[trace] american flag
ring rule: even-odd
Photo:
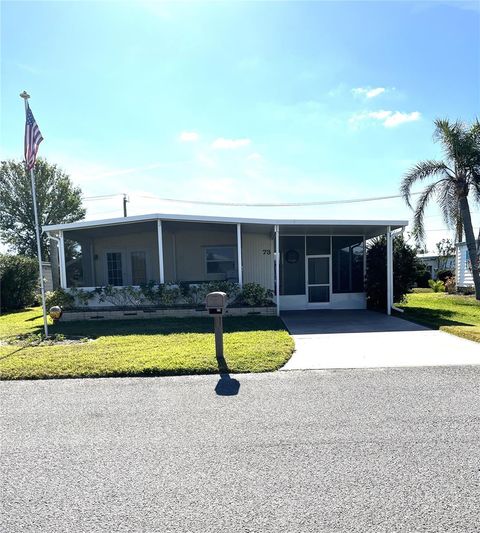
[[[24,150],[26,167],[28,171],[34,167],[39,146],[43,139],[42,135],[32,113],[32,111],[27,103],[26,112],[25,137]]]

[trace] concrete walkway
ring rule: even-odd
[[[480,365],[480,344],[439,331],[432,330],[405,320],[370,311],[299,311],[282,313],[282,318],[294,339],[296,348],[292,357],[282,370],[352,368],[435,366],[464,365]]]

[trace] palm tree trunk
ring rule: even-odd
[[[480,300],[480,277],[478,261],[477,243],[475,237],[472,224],[468,201],[467,197],[462,196],[459,201],[459,205],[464,227],[466,242],[472,268],[472,272],[475,289],[475,295],[477,300]]]

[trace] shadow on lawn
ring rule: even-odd
[[[423,307],[407,307],[405,310],[404,318],[412,321],[427,325],[435,329],[438,329],[442,326],[472,326],[479,325],[474,322],[476,321],[463,322],[450,318],[458,314],[452,311],[441,309],[427,309]]]
[[[105,320],[60,322],[50,327],[50,333],[61,334],[67,336],[84,336],[92,338],[103,336],[154,335],[159,334],[163,335],[185,333],[213,333],[213,319],[206,317],[198,317],[176,318],[167,317],[156,319]],[[258,316],[249,316],[245,317],[224,317],[224,329],[226,333],[237,332],[279,330],[286,330],[283,323],[278,317]],[[40,324],[36,329],[32,330],[33,334],[42,332],[43,328]]]

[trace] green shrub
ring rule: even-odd
[[[429,280],[429,285],[432,290],[436,293],[445,291],[445,285],[443,281],[439,280]]]
[[[420,263],[415,282],[418,288],[428,288],[428,282],[431,278],[431,275],[429,271],[423,268],[422,270],[422,266]]]
[[[7,309],[20,309],[31,305],[34,303],[39,284],[38,264],[36,260],[28,257],[17,255],[0,254],[0,289],[1,307]]]
[[[262,306],[266,305],[271,302],[273,295],[273,291],[265,288],[261,285],[257,283],[245,283],[239,295],[238,300],[239,302],[253,307],[258,306]]]
[[[98,289],[95,291],[98,295],[99,302],[107,302],[115,306],[122,307],[129,307],[131,306],[136,307],[142,305],[145,300],[141,289],[138,289],[132,286],[119,287],[115,287],[111,285],[107,285]]]
[[[54,291],[50,291],[46,293],[46,307],[47,311],[54,306],[59,306],[63,309],[69,309],[75,305],[75,299],[70,293],[65,291],[64,289],[59,288]]]
[[[386,237],[382,236],[374,239],[369,244],[367,250],[367,263],[366,282],[367,304],[370,309],[386,310],[387,294]],[[402,235],[398,235],[393,238],[393,262],[394,278],[393,283],[394,301],[399,302],[403,301],[407,293],[411,291],[415,284],[418,272],[423,270],[416,256],[416,252],[414,248],[406,244]]]
[[[89,300],[90,300],[94,297],[95,293],[91,291],[87,291],[77,287],[73,287],[69,289],[69,293],[71,294],[74,299],[74,305],[79,307],[83,307],[88,305]]]
[[[205,295],[211,292],[216,292],[218,291],[227,293],[227,300],[230,302],[236,299],[240,293],[240,287],[238,283],[230,281],[212,281],[204,285],[206,291]]]

